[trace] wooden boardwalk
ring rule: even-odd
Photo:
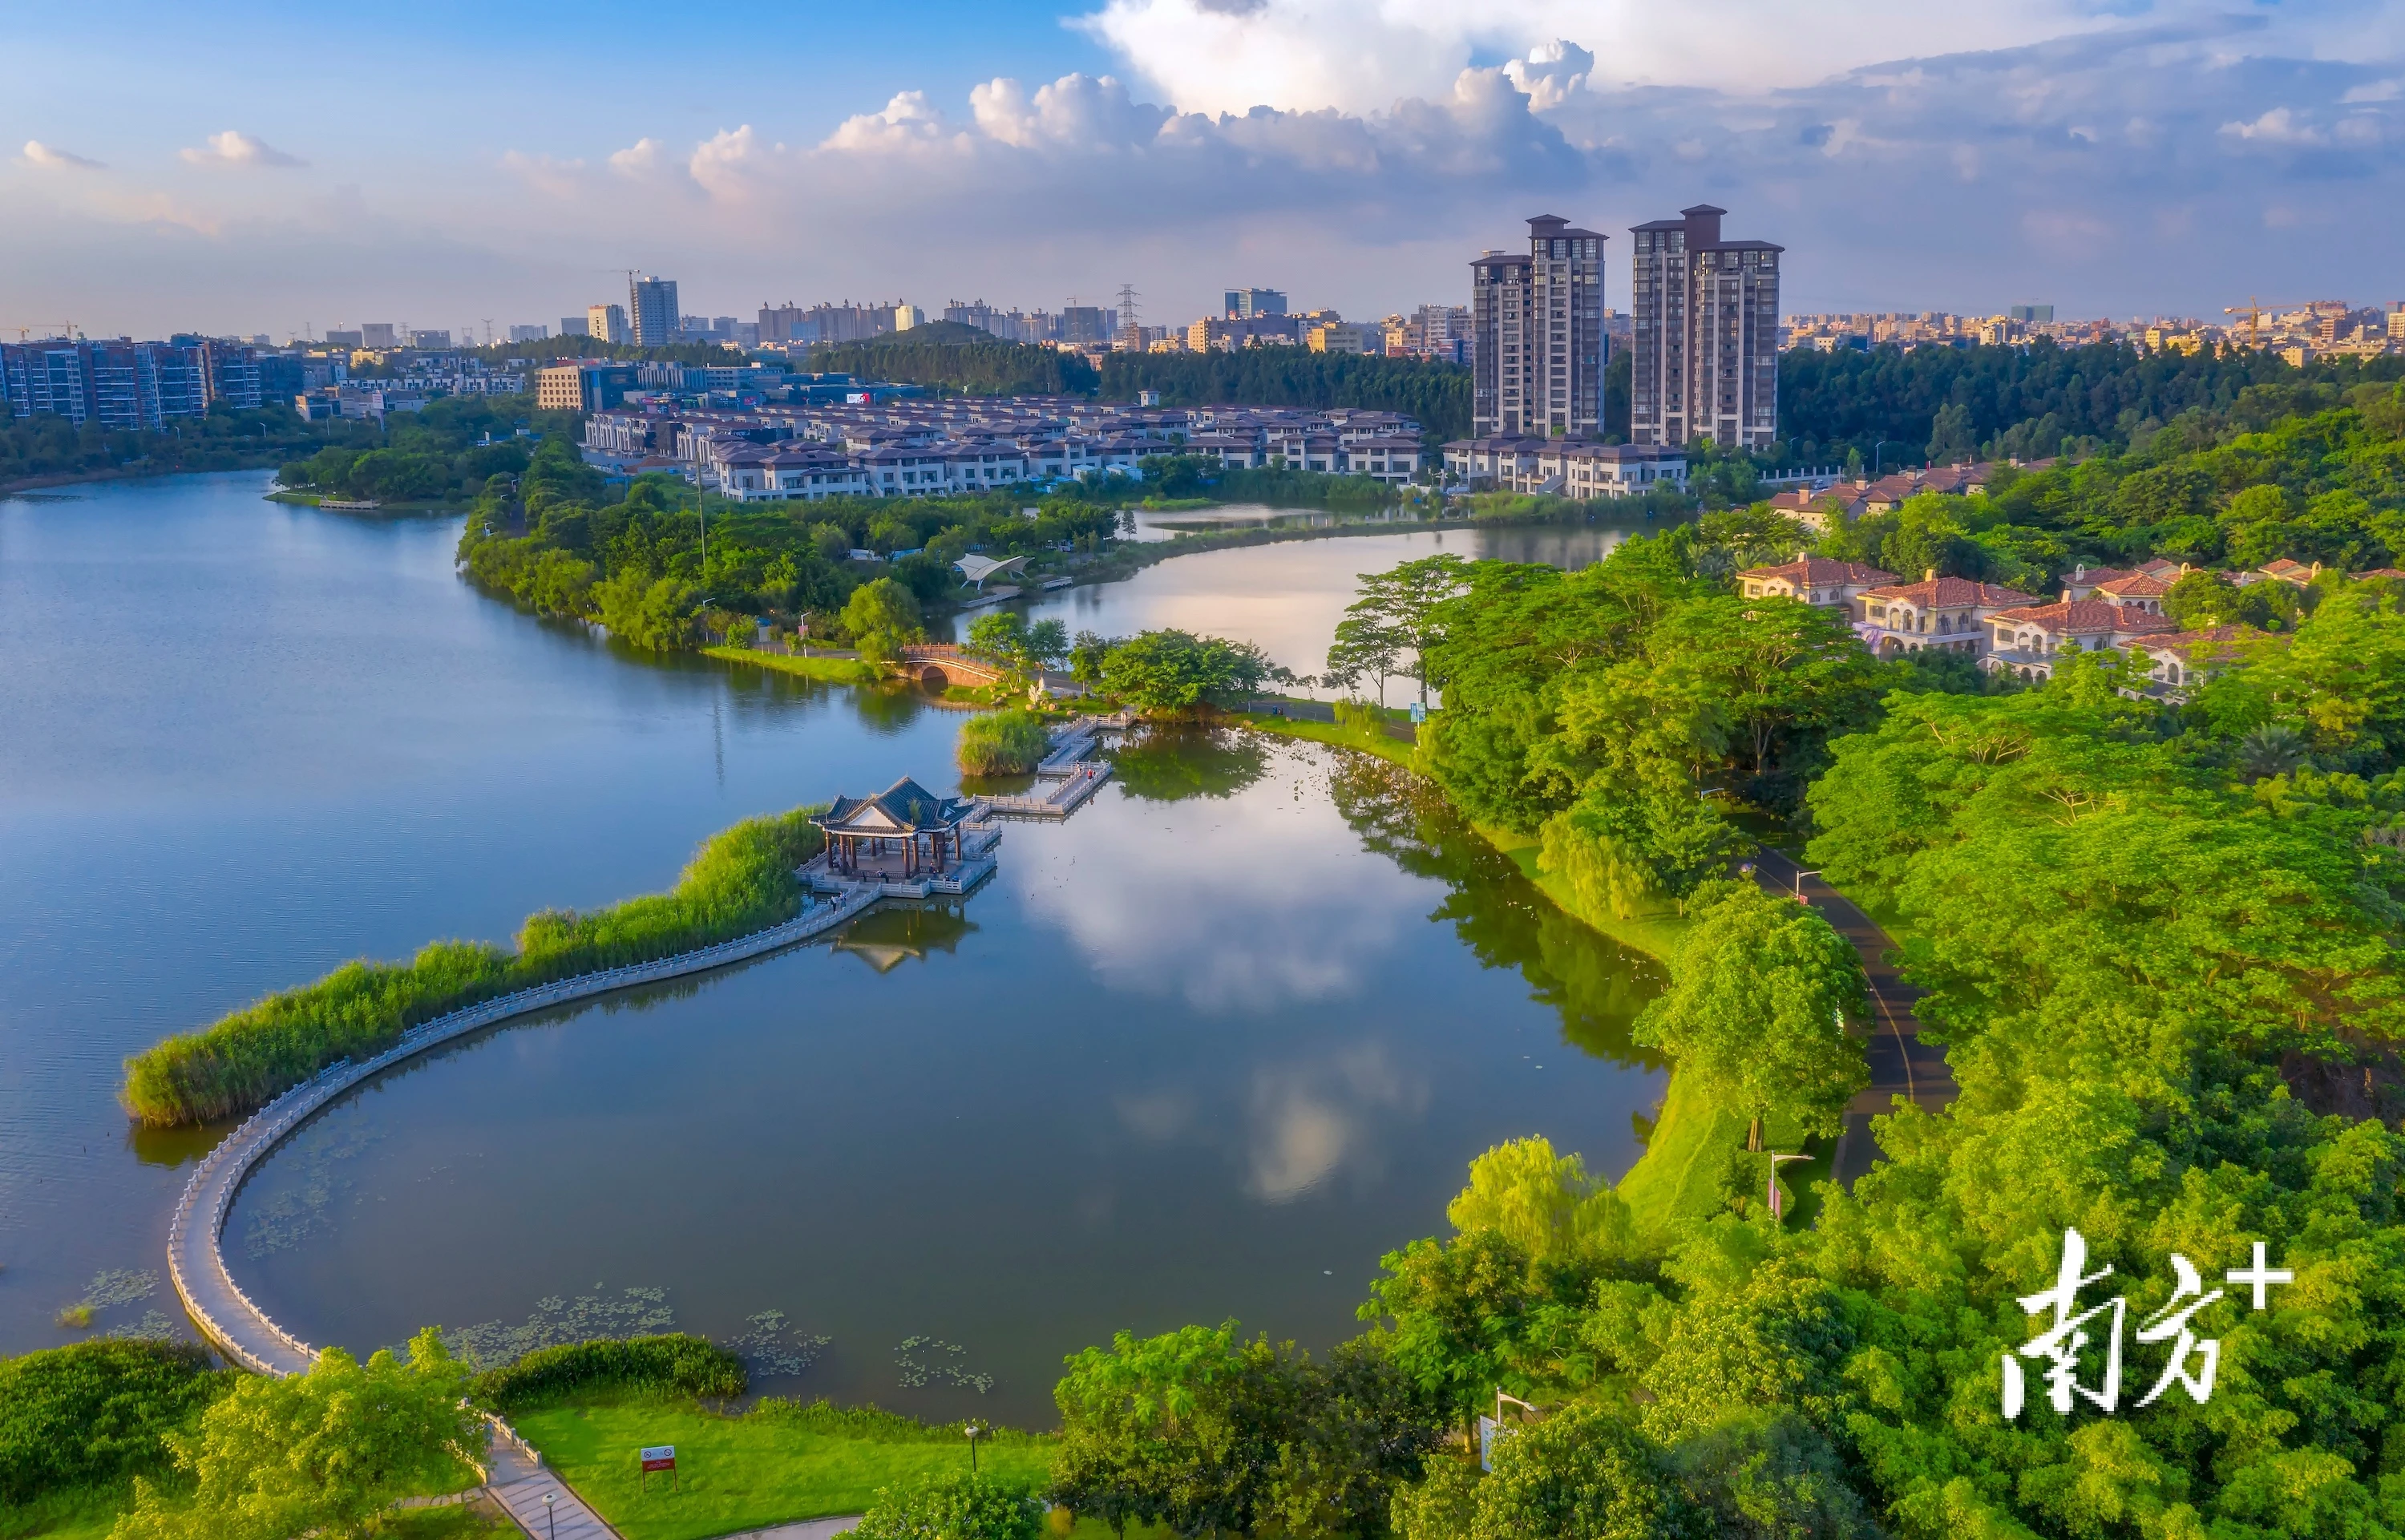
[[[525,1013],[747,960],[829,931],[870,907],[882,895],[865,885],[830,903],[816,905],[793,920],[741,938],[654,962],[596,972],[524,990],[430,1021],[408,1031],[390,1048],[365,1062],[339,1062],[260,1109],[206,1155],[190,1178],[171,1216],[168,1249],[169,1274],[188,1313],[203,1335],[236,1363],[260,1374],[289,1375],[306,1371],[316,1350],[275,1323],[232,1279],[222,1254],[222,1232],[232,1200],[248,1176],[293,1130],[345,1091],[394,1065],[473,1031]]]

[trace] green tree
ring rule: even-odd
[[[1600,1406],[1579,1404],[1498,1439],[1491,1474],[1480,1484],[1469,1540],[1684,1540],[1698,1533],[1696,1519],[1659,1447],[1622,1418]]]
[[[1408,1378],[1371,1343],[1343,1347],[1323,1365],[1287,1345],[1239,1340],[1231,1324],[1191,1328],[1145,1340],[1121,1332],[1108,1349],[1091,1348],[1073,1357],[1055,1392],[1063,1427],[1053,1467],[1055,1502],[1123,1531],[1129,1522],[1161,1522],[1183,1535],[1252,1531],[1266,1520],[1295,1535],[1353,1534],[1382,1522],[1394,1484],[1413,1475],[1431,1438],[1430,1421]]]
[[[1426,705],[1430,679],[1428,655],[1443,642],[1443,605],[1463,591],[1465,561],[1451,553],[1407,560],[1385,572],[1358,574],[1360,598],[1347,607],[1348,615],[1371,618],[1395,652],[1410,651],[1412,671],[1418,683],[1420,702]],[[1365,637],[1362,643],[1374,645],[1372,639]]]
[[[904,646],[923,637],[918,602],[909,590],[892,578],[879,578],[855,589],[842,611],[842,622],[864,657],[879,662],[888,662],[899,657]]]
[[[1630,1221],[1626,1206],[1613,1194],[1608,1182],[1589,1175],[1578,1154],[1556,1156],[1548,1139],[1534,1136],[1494,1146],[1471,1163],[1469,1187],[1449,1203],[1446,1216],[1459,1231],[1486,1230],[1501,1235],[1536,1260],[1560,1259],[1593,1251],[1616,1251],[1628,1244]]]
[[[1421,1239],[1381,1258],[1382,1275],[1357,1313],[1364,1321],[1391,1321],[1389,1349],[1396,1363],[1468,1434],[1470,1420],[1506,1381],[1526,1388],[1513,1368],[1536,1314],[1548,1300],[1547,1290],[1531,1280],[1530,1257],[1512,1237],[1491,1228],[1467,1230],[1448,1243]]]
[[[118,1485],[133,1476],[162,1472],[170,1460],[169,1436],[185,1428],[211,1401],[232,1387],[233,1375],[210,1369],[207,1354],[190,1345],[103,1338],[0,1360],[0,1507],[27,1505],[53,1491]]]
[[[1836,1135],[1845,1105],[1869,1081],[1861,1044],[1847,1032],[1846,1021],[1866,1018],[1869,1009],[1862,964],[1853,947],[1809,907],[1770,896],[1748,882],[1713,883],[1696,895],[1693,925],[1679,945],[1671,986],[1638,1017],[1637,1040],[1660,1048],[1720,1098],[1744,1110],[1751,1119],[1748,1148],[1759,1150],[1763,1119],[1773,1112],[1791,1114],[1812,1132]]]
[[[864,1540],[1035,1540],[1043,1532],[1043,1505],[1022,1487],[965,1471],[921,1477],[907,1486],[881,1489],[852,1533]]]
[[[1279,672],[1256,645],[1170,629],[1145,632],[1112,645],[1104,661],[1103,679],[1107,692],[1150,714],[1186,714],[1205,707],[1232,705],[1256,693],[1262,682]]]
[[[283,1540],[311,1531],[345,1535],[360,1533],[400,1497],[446,1488],[463,1474],[482,1444],[482,1420],[465,1403],[466,1370],[449,1357],[437,1328],[429,1327],[412,1339],[406,1363],[382,1349],[362,1364],[337,1348],[325,1349],[306,1375],[246,1378],[204,1413],[198,1432],[174,1440],[177,1466],[196,1486],[190,1500],[175,1501],[146,1481],[137,1482],[134,1507],[117,1521],[112,1540]]]
[[[1113,643],[1090,629],[1079,631],[1071,645],[1069,655],[1072,675],[1079,682],[1091,686],[1102,682],[1104,663]]]
[[[1365,674],[1374,679],[1379,706],[1385,708],[1386,682],[1400,667],[1401,641],[1398,632],[1378,615],[1354,613],[1337,624],[1327,657],[1326,685],[1353,691]]]

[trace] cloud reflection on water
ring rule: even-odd
[[[1382,1112],[1415,1117],[1427,1109],[1429,1089],[1424,1078],[1399,1069],[1384,1044],[1371,1042],[1345,1049],[1322,1061],[1256,1071],[1250,1100],[1247,1192],[1266,1203],[1286,1203],[1315,1191],[1342,1167],[1350,1166],[1357,1178],[1375,1178],[1384,1168],[1375,1137]]]
[[[1025,899],[1034,914],[1062,927],[1108,988],[1150,996],[1174,995],[1203,1013],[1266,1013],[1299,1003],[1324,1003],[1360,996],[1367,972],[1426,925],[1431,896],[1425,885],[1361,849],[1360,838],[1335,814],[1324,795],[1302,795],[1302,784],[1324,773],[1308,760],[1283,755],[1273,760],[1271,776],[1230,797],[1207,797],[1164,806],[1106,792],[1079,815],[1106,826],[1099,838],[1076,841],[1075,877],[1037,866],[1025,876]]]

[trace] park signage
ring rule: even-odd
[[[658,1472],[667,1472],[671,1477],[672,1490],[681,1490],[674,1445],[643,1447],[640,1451],[639,1490],[648,1491],[648,1475]]]

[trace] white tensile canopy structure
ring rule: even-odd
[[[965,577],[981,590],[984,582],[989,578],[1013,571],[1022,566],[1027,558],[1023,557],[1015,557],[998,561],[977,554],[967,554],[952,563]]]

